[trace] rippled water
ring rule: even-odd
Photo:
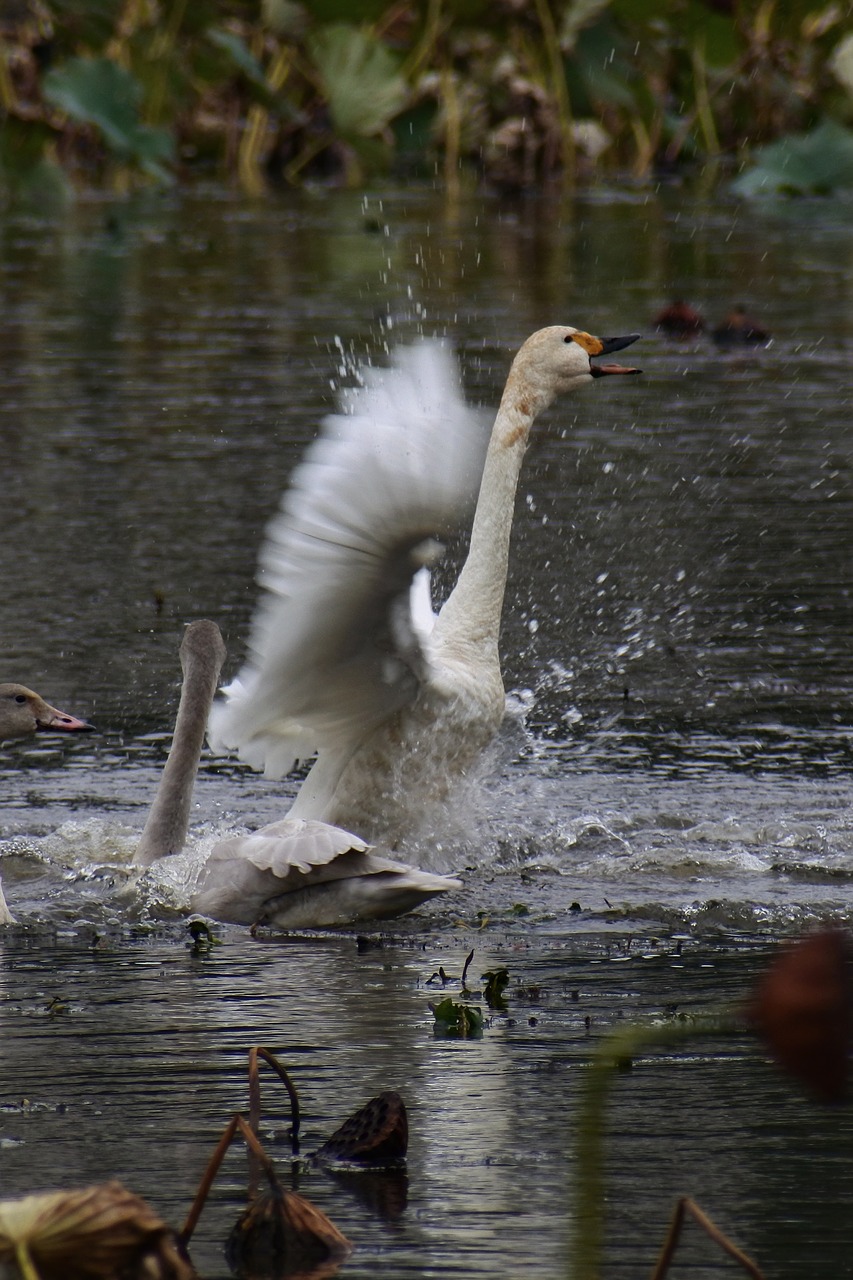
[[[686,1000],[693,1006],[746,990],[769,942],[823,918],[852,919],[853,833],[849,806],[853,504],[848,376],[853,340],[849,287],[850,210],[827,203],[753,210],[661,192],[588,197],[564,208],[472,201],[451,212],[431,193],[305,196],[255,206],[223,195],[79,207],[63,226],[7,218],[0,232],[0,424],[5,460],[0,521],[2,679],[20,680],[98,725],[96,736],[0,746],[0,870],[19,924],[1,944],[0,1174],[9,1193],[116,1172],[178,1222],[219,1127],[245,1097],[241,1068],[249,1043],[271,1042],[295,1068],[319,1139],[373,1091],[398,1086],[413,1109],[408,1210],[384,1224],[322,1174],[303,1174],[310,1194],[359,1245],[346,1275],[561,1275],[565,1269],[567,1185],[577,1071],[599,1026]],[[356,958],[350,935],[257,942],[226,928],[212,957],[192,957],[180,923],[181,864],[129,884],[127,867],[162,765],[177,702],[180,629],[193,616],[218,620],[237,669],[254,599],[253,568],[265,521],[341,378],[342,354],[381,356],[383,344],[438,330],[456,343],[472,398],[495,405],[513,350],[534,327],[563,320],[602,334],[645,330],[634,351],[643,379],[604,381],[553,408],[537,429],[520,488],[502,641],[515,712],[480,782],[413,858],[464,877],[463,892],[394,925],[383,951]],[[825,1274],[850,1275],[850,1233],[827,1208],[850,1188],[849,1133],[781,1085],[750,1049],[725,1046],[679,1060],[656,1058],[622,1084],[612,1165],[612,1274],[647,1274],[675,1194],[689,1189],[780,1277],[816,1274],[807,1246],[826,1251]],[[434,1041],[425,980],[441,965],[457,974],[472,945],[480,965],[508,964],[514,983],[549,988],[543,1004],[520,996],[475,1045]],[[230,761],[208,758],[201,768],[190,861],[222,831],[280,817],[299,779],[271,785]],[[733,302],[745,302],[774,333],[768,350],[721,354],[708,337],[677,345],[652,332],[650,316],[681,294],[716,322]],[[222,1219],[240,1208],[235,1155],[201,1248],[207,1273],[221,1274]],[[726,1265],[693,1241],[692,1273],[714,1275]],[[452,580],[460,549],[452,546],[441,586]]]
[[[245,1072],[247,1047],[261,1042],[281,1054],[300,1090],[303,1111],[302,1152],[308,1156],[349,1113],[382,1088],[397,1088],[408,1102],[411,1137],[407,1176],[378,1187],[366,1178],[340,1179],[307,1164],[292,1180],[287,1098],[270,1074],[264,1078],[262,1137],[286,1185],[295,1185],[334,1220],[356,1247],[344,1275],[365,1276],[568,1276],[570,1182],[579,1118],[581,1069],[604,1030],[632,1018],[670,1016],[741,998],[765,958],[746,945],[596,943],[525,937],[486,940],[448,928],[386,938],[383,949],[357,954],[352,937],[295,938],[262,945],[228,931],[210,955],[195,956],[180,938],[116,936],[94,948],[62,931],[52,938],[12,935],[1,952],[0,1164],[5,1192],[98,1180],[108,1171],[144,1194],[175,1224],[183,1222],[199,1177],[228,1116],[247,1105]],[[803,1101],[743,1036],[733,1041],[701,1040],[688,1051],[642,1053],[614,1088],[607,1152],[607,1276],[649,1275],[677,1195],[689,1193],[775,1276],[849,1275],[851,1164],[849,1115]],[[455,994],[468,944],[476,948],[470,982],[496,963],[510,965],[508,1012],[493,1015],[481,1041],[436,1039],[428,1002]],[[225,1164],[193,1244],[194,1259],[206,1276],[226,1276],[221,1247],[246,1198],[245,1159],[236,1147]],[[696,1276],[729,1275],[731,1266],[695,1230],[686,1232],[682,1261]],[[451,980],[445,991],[428,983],[441,966]]]

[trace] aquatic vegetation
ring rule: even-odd
[[[323,1213],[301,1196],[281,1186],[273,1164],[266,1155],[257,1137],[261,1116],[259,1066],[262,1061],[272,1068],[287,1090],[291,1109],[291,1154],[299,1155],[300,1106],[297,1091],[285,1068],[270,1050],[259,1046],[249,1050],[248,1069],[249,1097],[249,1121],[235,1113],[225,1130],[205,1172],[181,1234],[182,1242],[189,1243],[210,1189],[232,1140],[241,1135],[250,1152],[250,1181],[248,1203],[228,1237],[226,1252],[230,1265],[241,1274],[269,1273],[318,1277],[336,1274],[338,1264],[351,1252],[352,1245]],[[310,1158],[323,1168],[333,1168],[336,1163],[344,1160],[348,1169],[404,1171],[408,1144],[408,1123],[404,1101],[396,1091],[383,1091],[346,1120]],[[256,1192],[257,1168],[262,1170],[270,1186],[264,1193]]]
[[[322,1163],[344,1160],[373,1166],[398,1163],[405,1159],[408,1147],[408,1120],[405,1104],[400,1094],[392,1090],[386,1090],[370,1100],[346,1120],[314,1154],[312,1159]],[[264,1047],[253,1047],[249,1052],[248,1068],[250,1123],[253,1132],[257,1132],[260,1123],[261,1109],[259,1064],[264,1061],[276,1073],[288,1092],[291,1109],[291,1138],[293,1155],[299,1154],[300,1105],[297,1090],[287,1071],[274,1054]]]
[[[380,0],[268,0],[258,8],[237,0],[198,5],[157,0],[108,7],[99,0],[22,0],[0,20],[0,108],[5,119],[0,165],[5,190],[28,194],[91,184],[121,190],[141,180],[160,182],[216,173],[260,194],[269,184],[359,183],[395,167],[401,173],[441,171],[451,192],[466,168],[498,188],[517,190],[629,170],[636,176],[742,153],[828,119],[840,125],[849,119],[852,72],[842,7],[801,0],[794,4],[712,5],[696,0],[652,6],[612,0],[528,0],[499,4],[470,0],[465,5],[397,3]]]
[[[167,166],[174,160],[174,140],[167,130],[154,128],[140,122],[139,113],[143,93],[141,84],[124,68],[108,58],[72,58],[61,67],[47,73],[41,86],[47,103],[63,112],[70,120],[96,126],[106,145],[119,163],[138,167],[150,176],[164,182],[168,179]]]
[[[501,1010],[506,1009],[506,1001],[504,993],[509,983],[509,974],[506,967],[494,970],[489,970],[481,976],[484,984],[483,995],[489,1008]]]
[[[241,1215],[229,1236],[225,1250],[229,1265],[236,1274],[244,1276],[265,1275],[297,1276],[304,1280],[317,1280],[337,1274],[338,1266],[351,1252],[351,1244],[321,1211],[297,1193],[275,1186],[255,1198]]]
[[[399,73],[398,61],[383,42],[372,32],[346,23],[338,23],[319,27],[308,39],[307,48],[321,79],[333,127],[344,139],[368,138],[381,133],[402,108],[408,96],[407,85]]]
[[[386,1090],[372,1099],[345,1121],[317,1151],[314,1158],[323,1161],[347,1160],[368,1163],[374,1167],[382,1165],[393,1165],[405,1160],[408,1148],[408,1121],[404,1101],[397,1091]]]
[[[454,1001],[449,996],[445,999],[429,1006],[435,1018],[434,1035],[441,1037],[469,1039],[482,1037],[484,1024],[483,1012],[477,1007]]]
[[[298,1094],[285,1068],[269,1049],[253,1046],[248,1059],[249,1121],[238,1111],[228,1121],[204,1172],[180,1233],[174,1231],[141,1199],[118,1182],[0,1201],[0,1270],[6,1262],[25,1280],[144,1280],[195,1280],[188,1249],[217,1174],[235,1138],[244,1140],[249,1154],[248,1203],[230,1232],[225,1247],[229,1263],[238,1274],[299,1275],[304,1280],[332,1277],[353,1246],[322,1211],[296,1192],[284,1188],[258,1137],[261,1114],[259,1063],[267,1063],[286,1087],[291,1105],[292,1154],[298,1155],[300,1118]],[[407,1111],[401,1095],[390,1089],[379,1094],[348,1118],[317,1151],[312,1160],[331,1171],[343,1160],[349,1171],[358,1168],[404,1179],[408,1139]],[[258,1192],[259,1171],[266,1177],[268,1189]]]
[[[603,1039],[587,1069],[577,1130],[571,1280],[597,1280],[601,1274],[604,1216],[603,1144],[610,1090],[616,1078],[630,1069],[636,1054],[653,1048],[683,1045],[700,1038],[742,1037],[747,1030],[757,1035],[779,1065],[821,1103],[838,1104],[849,1096],[851,1053],[853,1049],[853,941],[843,929],[825,928],[782,949],[745,1005],[697,1017],[672,1017],[666,1020],[620,1027]],[[654,1276],[658,1279],[666,1274],[687,1202],[677,1211]],[[756,1278],[762,1275],[755,1264],[727,1241],[725,1248]],[[697,1219],[708,1230],[708,1221],[700,1210]]]
[[[830,927],[784,948],[758,985],[746,1013],[747,1024],[758,1035],[779,1065],[822,1103],[842,1103],[849,1098],[851,1057],[853,1038],[853,945],[846,931]]]
[[[763,1280],[763,1274],[752,1260],[736,1245],[720,1229],[691,1198],[685,1196],[678,1200],[671,1222],[670,1228],[651,1280],[662,1280],[668,1273],[686,1218],[691,1217],[700,1227],[720,1248],[737,1262],[755,1280]]]
[[[120,1274],[130,1280],[192,1280],[196,1273],[178,1246],[175,1234],[143,1200],[116,1181],[74,1190],[60,1190],[0,1202],[0,1264],[15,1265],[22,1280],[110,1280]]]
[[[219,941],[204,921],[199,919],[189,920],[187,927],[191,940],[187,945],[192,955],[197,956],[209,955]]]
[[[180,1233],[180,1241],[187,1247],[193,1235],[214,1179],[231,1144],[238,1135],[245,1141],[252,1158],[260,1167],[269,1182],[269,1190],[260,1194],[251,1186],[247,1206],[230,1232],[226,1246],[226,1254],[233,1268],[252,1273],[259,1265],[283,1274],[300,1274],[307,1280],[313,1275],[334,1275],[338,1264],[351,1252],[351,1245],[326,1215],[302,1196],[281,1186],[274,1165],[265,1152],[253,1127],[237,1112],[228,1123],[205,1171],[192,1206]]]
[[[256,1046],[249,1049],[248,1064],[248,1084],[250,1124],[254,1132],[258,1130],[261,1114],[261,1099],[259,1075],[259,1064],[262,1060],[275,1071],[287,1091],[291,1108],[291,1128],[290,1132],[293,1155],[299,1155],[299,1134],[301,1119],[298,1093],[287,1071],[272,1052],[263,1047]]]
[[[828,195],[840,189],[853,187],[853,131],[827,118],[808,133],[791,135],[758,149],[754,157],[754,165],[732,183],[733,191],[744,196],[780,195]]]

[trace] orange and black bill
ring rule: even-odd
[[[625,348],[640,338],[641,334],[632,334],[628,335],[599,339],[600,349],[596,351],[591,351],[589,355],[605,355]],[[590,373],[594,377],[616,374],[639,374],[641,370],[634,367],[628,367],[613,363],[601,365],[590,364]]]

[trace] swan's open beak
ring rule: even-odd
[[[95,727],[86,721],[62,712],[48,704],[44,704],[44,707],[38,710],[36,725],[37,731],[66,732],[92,731]]]
[[[599,339],[600,349],[589,354],[593,355],[605,355],[623,349],[639,339],[640,334],[629,335]],[[596,365],[590,364],[590,372],[593,377],[618,374],[639,374],[642,370],[632,367],[627,367],[616,364]]]

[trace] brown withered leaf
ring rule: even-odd
[[[334,1275],[343,1259],[352,1251],[350,1243],[321,1210],[296,1193],[276,1187],[257,1197],[240,1216],[227,1241],[226,1254],[230,1266],[241,1276],[285,1276],[295,1280],[317,1280]]]
[[[196,1273],[189,1262],[179,1251],[174,1233],[141,1198],[125,1188],[121,1183],[114,1181],[81,1189],[36,1194],[15,1200],[0,1201],[0,1262],[20,1262],[22,1256],[31,1262],[41,1280],[139,1280],[194,1280]]]
[[[766,1045],[779,1064],[802,1083],[822,1102],[842,1102],[848,1097],[853,1004],[853,979],[851,938],[843,929],[827,928],[803,938],[783,949],[757,987],[747,1009],[747,1020]]]
[[[320,1159],[338,1159],[364,1161],[374,1164],[400,1161],[406,1156],[408,1139],[407,1113],[403,1099],[396,1091],[387,1090],[368,1101],[360,1110],[347,1119],[319,1149],[316,1154]]]

